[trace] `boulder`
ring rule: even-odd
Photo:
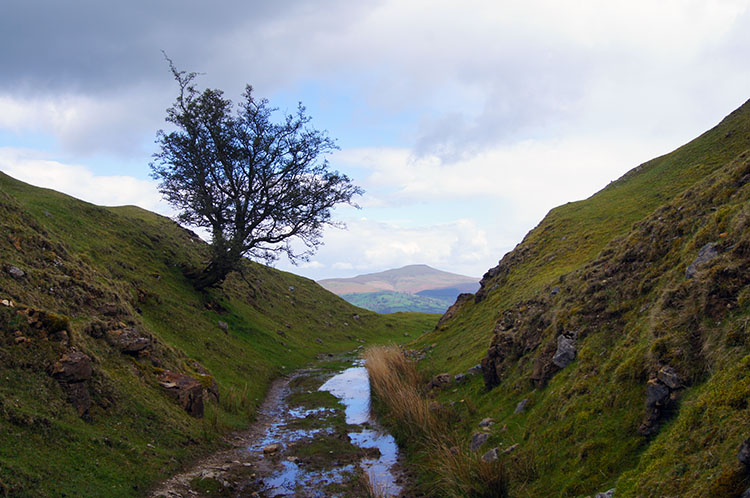
[[[448,373],[442,373],[435,376],[428,384],[427,389],[430,390],[436,388],[440,388],[450,383],[452,376]]]
[[[746,467],[750,467],[750,437],[741,444],[738,453],[737,457],[739,461],[745,465]]]
[[[666,385],[662,383],[657,379],[652,379],[648,381],[646,389],[646,406],[649,408],[665,405],[669,398],[670,390]]]
[[[484,432],[473,433],[470,443],[470,451],[475,452],[489,439],[490,435],[491,434]]]
[[[92,375],[91,359],[86,354],[76,351],[63,354],[63,356],[53,365],[52,372],[52,376],[59,381],[68,383],[88,381]]]
[[[147,337],[141,335],[136,329],[130,328],[111,330],[106,333],[106,338],[109,343],[120,350],[120,352],[127,354],[136,354],[150,346],[151,340]]]
[[[564,334],[557,337],[557,349],[553,357],[552,362],[559,368],[564,368],[572,362],[576,357],[576,345],[575,338]]]
[[[682,384],[678,375],[676,371],[671,367],[667,365],[662,367],[657,374],[657,379],[671,390],[675,390],[681,388]]]
[[[527,399],[522,399],[524,400],[520,401],[514,411],[515,415],[516,414],[523,412],[528,404],[529,400]]]
[[[712,242],[706,244],[700,249],[696,258],[688,267],[684,276],[688,279],[694,278],[701,267],[714,258],[719,255],[715,247],[716,244]]]
[[[91,403],[88,387],[88,382],[91,378],[92,374],[91,360],[86,354],[76,351],[71,351],[66,353],[53,365],[51,373],[52,377],[56,379],[67,396],[67,400],[76,410],[79,416],[83,417],[87,416]]]
[[[25,272],[18,267],[16,266],[11,265],[6,268],[7,273],[11,275],[12,277],[16,279],[20,279],[24,277],[25,276]]]
[[[484,418],[479,424],[479,427],[488,427],[494,424],[495,423],[493,419],[489,417],[486,417],[488,418]]]
[[[176,400],[181,407],[190,415],[197,418],[202,418],[204,407],[203,400],[203,385],[197,380],[189,376],[166,370],[159,375],[159,384],[169,396]]]
[[[497,461],[499,458],[499,452],[498,448],[492,448],[484,454],[482,455],[481,459],[485,462],[490,462]]]

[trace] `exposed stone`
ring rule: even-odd
[[[552,362],[559,368],[564,368],[572,362],[576,357],[576,347],[575,338],[565,334],[564,334],[557,337],[557,349],[553,357]]]
[[[3,300],[0,300],[0,305],[8,307],[14,307],[14,305],[13,301],[5,299],[1,299]]]
[[[481,364],[477,364],[467,370],[467,375],[477,375],[482,374],[482,368]]]
[[[228,331],[228,326],[227,322],[222,321],[218,321],[217,324],[218,328],[224,332],[225,333],[229,332]]]
[[[504,361],[506,357],[510,356],[513,350],[514,344],[513,338],[509,334],[499,333],[494,336],[490,347],[487,354],[481,361],[481,365],[485,386],[490,389],[500,384],[503,376]]]
[[[12,277],[16,279],[20,279],[24,277],[25,276],[25,272],[18,267],[13,265],[11,265],[6,268],[7,273],[9,273]]]
[[[498,448],[492,448],[484,454],[482,455],[481,459],[485,462],[490,462],[497,461],[499,458],[499,452]]]
[[[79,416],[86,416],[91,406],[91,402],[88,387],[88,380],[91,379],[92,373],[91,361],[89,357],[82,352],[72,351],[64,354],[53,366],[51,374],[60,384],[67,397],[68,401],[76,410]]]
[[[646,406],[649,407],[663,406],[669,398],[670,390],[667,386],[662,383],[657,379],[652,379],[648,381],[646,389]]]
[[[670,389],[675,390],[681,388],[682,384],[678,375],[676,371],[671,367],[667,365],[662,367],[657,374],[657,379],[660,381]]]
[[[741,498],[750,498],[750,488],[749,486],[740,497]]]
[[[451,375],[448,373],[442,373],[435,376],[428,384],[427,389],[430,390],[434,388],[440,388],[450,383],[451,381]]]
[[[750,467],[750,437],[741,444],[738,453],[737,457],[739,461],[745,465],[745,466]]]
[[[471,439],[470,446],[470,451],[475,452],[490,438],[490,434],[485,432],[478,432],[473,434]]]
[[[507,448],[503,451],[504,454],[508,454],[518,448],[519,444],[520,443],[516,443]]]
[[[406,332],[402,335],[405,337],[410,337],[410,334]]]
[[[14,338],[15,345],[16,344],[20,344],[28,342],[30,342],[31,341],[27,338],[23,336],[18,336]]]
[[[322,344],[323,342],[321,338],[315,338],[315,342],[319,344]]]
[[[189,376],[174,372],[168,371],[163,371],[159,377],[159,384],[164,389],[167,394],[177,401],[180,406],[190,415],[200,419],[203,415],[204,406],[203,401],[203,385],[197,380]]]
[[[440,328],[440,327],[454,316],[463,303],[472,299],[474,295],[470,293],[462,293],[457,296],[456,301],[448,308],[442,317],[441,317],[436,325],[436,328]]]
[[[53,366],[51,375],[59,381],[68,383],[75,382],[81,382],[89,380],[92,375],[91,359],[84,353],[76,351],[63,354],[63,355]]]
[[[554,295],[558,294],[560,290],[559,286],[556,286],[551,290],[550,294],[554,296]]]
[[[293,292],[295,291],[295,287],[293,286],[289,286],[288,288],[289,292]]]
[[[514,411],[515,415],[524,411],[529,401],[528,399],[522,399],[524,400],[520,401]]]
[[[479,423],[479,427],[488,427],[494,424],[495,422],[492,418],[488,417],[486,418],[485,418]]]
[[[141,335],[138,331],[132,328],[126,328],[107,331],[106,336],[107,341],[112,345],[118,348],[122,353],[131,354],[136,354],[148,347],[151,342],[149,338]]]
[[[457,384],[465,382],[467,380],[467,376],[465,374],[461,373],[454,375],[454,380]]]
[[[594,498],[613,498],[615,494],[615,488],[613,488],[605,492],[599,493],[596,494]]]
[[[276,443],[265,446],[263,449],[264,454],[271,454],[279,452],[281,449],[281,445],[277,443]]]
[[[690,279],[695,277],[700,267],[704,265],[719,254],[715,248],[715,243],[711,242],[706,244],[700,249],[696,258],[687,268],[685,274],[686,279]]]

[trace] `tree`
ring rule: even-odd
[[[167,59],[180,90],[174,103],[167,111],[166,121],[176,126],[172,132],[157,131],[157,142],[160,148],[151,164],[152,176],[159,181],[159,190],[170,204],[179,209],[178,222],[208,229],[211,235],[211,259],[206,267],[193,275],[193,284],[198,290],[220,284],[231,271],[238,269],[243,256],[271,262],[284,252],[293,263],[309,259],[321,243],[322,230],[326,226],[340,226],[331,219],[331,208],[340,203],[354,205],[351,198],[364,192],[345,175],[329,170],[329,164],[322,156],[338,148],[328,135],[309,126],[310,118],[300,102],[295,114],[286,114],[279,123],[272,120],[277,109],[270,107],[267,99],[255,99],[251,85],[246,86],[243,103],[236,106],[217,89],[197,90],[194,83],[197,74],[177,70],[171,60]],[[300,252],[289,243],[294,239],[301,241],[303,248]]]

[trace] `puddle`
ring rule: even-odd
[[[328,407],[305,408],[284,406],[290,393],[285,396],[276,419],[269,426],[264,436],[248,449],[269,466],[262,480],[265,489],[262,496],[279,497],[283,496],[310,497],[360,496],[352,488],[362,487],[361,472],[367,473],[374,489],[379,490],[385,496],[398,496],[402,490],[396,482],[393,467],[397,463],[398,451],[394,438],[385,432],[371,415],[369,407],[370,389],[368,374],[361,361],[356,361],[354,365],[329,378],[318,388],[318,392],[325,391],[340,399],[345,407],[344,414],[345,424],[333,425],[338,412]],[[305,453],[305,445],[317,444],[327,437],[351,450],[341,451],[323,449],[321,454],[311,456]],[[271,444],[281,444],[282,448],[277,454],[263,455],[263,448]],[[312,424],[310,428],[296,428],[299,423]],[[310,390],[297,392],[314,393]]]
[[[319,389],[331,392],[335,396],[341,398],[346,407],[346,423],[360,426],[366,423],[369,428],[356,432],[350,432],[349,436],[354,444],[362,448],[376,448],[380,453],[380,457],[376,459],[363,459],[360,464],[369,475],[373,488],[387,495],[397,495],[401,492],[401,488],[396,482],[396,478],[391,470],[398,460],[398,448],[394,438],[384,430],[370,412],[370,387],[369,378],[366,368],[362,365],[362,361],[357,361],[354,367],[349,368],[334,376],[323,384]]]

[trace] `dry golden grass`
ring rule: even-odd
[[[398,431],[431,457],[427,458],[426,471],[436,476],[431,493],[441,496],[462,497],[507,497],[507,474],[502,460],[485,463],[477,453],[468,451],[465,444],[461,445],[445,424],[429,406],[428,402],[422,395],[421,388],[425,383],[412,361],[408,360],[397,346],[374,346],[364,352],[365,364],[369,374],[373,394],[385,407],[397,426]]]

